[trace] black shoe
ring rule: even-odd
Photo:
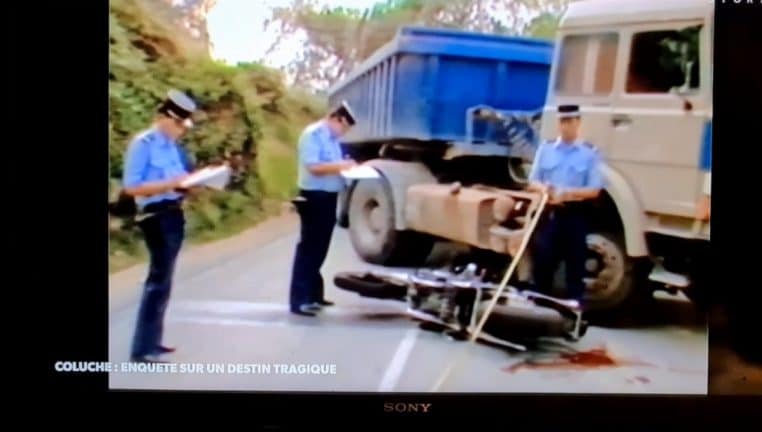
[[[291,309],[291,313],[298,315],[315,317],[318,310],[320,309],[310,304],[305,304]]]
[[[157,347],[157,351],[160,353],[172,353],[176,351],[176,348],[174,347],[169,347],[160,345]]]
[[[133,356],[131,359],[132,362],[143,363],[170,363],[159,354],[148,354],[143,356]]]
[[[333,306],[335,303],[326,299],[323,299],[316,302],[316,303],[321,306]]]

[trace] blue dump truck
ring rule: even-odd
[[[343,139],[347,155],[377,169],[381,178],[353,181],[340,198],[339,224],[348,229],[354,250],[367,262],[387,266],[421,266],[437,241],[443,240],[464,246],[482,262],[504,268],[517,251],[541,197],[525,192],[526,175],[539,141],[556,137],[556,105],[579,104],[583,114],[583,133],[604,155],[603,175],[608,185],[591,213],[586,302],[591,309],[611,312],[643,303],[657,288],[698,298],[703,287],[701,258],[709,245],[710,223],[695,211],[702,199],[710,196],[711,174],[701,163],[711,148],[711,39],[712,7],[702,0],[648,0],[621,3],[609,0],[593,0],[571,3],[560,23],[556,42],[431,28],[406,27],[328,93],[332,105],[346,99],[356,112],[357,126]],[[531,256],[525,254],[520,258],[515,283],[530,282]]]
[[[498,110],[533,116],[539,113],[544,106],[551,67],[553,47],[550,42],[520,38],[513,38],[448,30],[408,27],[400,30],[396,38],[378,51],[339,85],[330,90],[330,101],[348,100],[358,118],[358,126],[346,139],[346,143],[355,146],[417,146],[422,150],[434,153],[452,145],[464,153],[505,156],[511,147],[510,136],[495,122],[479,121],[480,110]]]
[[[406,215],[409,187],[419,184],[491,185],[507,189],[520,189],[526,168],[538,144],[537,133],[548,84],[553,52],[553,45],[546,41],[479,34],[452,30],[411,27],[403,27],[393,40],[379,50],[340,84],[328,91],[331,104],[344,100],[351,105],[357,118],[357,125],[344,139],[346,151],[356,160],[368,162],[383,174],[382,181],[358,181],[344,194],[340,219],[343,226],[350,228],[355,249],[367,261],[379,264],[406,265],[418,263],[427,256],[437,236],[471,244],[473,239],[451,237],[450,231],[458,228],[462,220],[451,219],[435,234],[413,229],[416,224],[430,225],[421,214],[412,222]]]
[[[419,269],[411,278],[395,272],[340,273],[333,278],[338,287],[370,297],[407,301],[410,314],[436,328],[460,336],[474,331],[477,320],[489,315],[479,338],[513,349],[526,349],[521,340],[537,337],[561,337],[575,341],[584,335],[588,326],[572,303],[528,291],[521,293],[513,288],[499,297],[504,300],[489,313],[485,301],[496,294],[498,272],[505,271],[506,254],[512,255],[526,228],[526,221],[539,202],[538,196],[521,192],[524,179],[521,172],[536,150],[538,126],[548,84],[553,48],[549,42],[428,28],[406,27],[340,84],[330,91],[330,102],[347,101],[352,107],[358,124],[344,139],[345,150],[356,160],[365,162],[381,174],[380,178],[358,180],[342,195],[339,222],[350,230],[353,247],[368,262],[392,266],[423,265],[437,239],[466,245],[481,253],[476,258],[470,252],[468,265],[453,266],[452,271]],[[491,277],[485,277],[486,252],[499,261]],[[501,212],[497,223],[492,213]]]

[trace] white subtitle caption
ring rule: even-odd
[[[54,363],[54,371],[64,373],[156,373],[179,374],[245,374],[268,375],[336,375],[337,368],[335,364],[290,364],[268,363],[139,363],[124,362],[120,363],[73,361],[59,361]]]

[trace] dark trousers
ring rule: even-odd
[[[148,275],[145,281],[137,318],[131,353],[133,357],[137,357],[157,353],[162,340],[164,317],[169,300],[176,260],[184,238],[185,219],[182,210],[178,208],[163,211],[140,222],[139,226],[143,232],[150,255],[150,262]]]
[[[300,240],[297,245],[292,270],[290,293],[290,305],[292,310],[296,310],[300,305],[308,304],[323,300],[324,296],[324,282],[320,271],[328,252],[332,235],[336,220],[337,193],[318,191],[303,191],[299,192],[303,200],[297,202],[296,206],[301,220]]]
[[[565,271],[565,279],[568,297],[583,302],[585,290],[583,278],[585,274],[585,262],[587,254],[586,238],[588,233],[587,219],[583,204],[572,203],[562,206],[549,208],[538,224],[534,237],[533,260],[533,277],[538,290],[545,293],[551,293],[553,289],[553,280],[559,264],[563,259],[566,266]]]

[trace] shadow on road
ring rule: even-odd
[[[745,331],[734,330],[730,324],[728,310],[724,307],[717,306],[712,309],[710,315],[709,378],[709,393],[719,395],[762,395],[762,361],[759,356],[750,355],[748,347],[759,349],[758,339],[752,329]]]
[[[650,303],[641,307],[637,310],[620,316],[609,317],[602,317],[591,314],[589,318],[592,326],[614,329],[633,329],[654,327],[675,326],[689,328],[701,328],[707,326],[707,316],[690,302],[677,298],[657,297]]]
[[[379,313],[362,313],[358,315],[359,318],[371,321],[388,321],[399,320],[403,319],[408,320],[408,316],[402,312],[381,312]]]
[[[329,308],[319,313],[314,317],[303,317],[289,314],[287,319],[290,324],[308,326],[324,326],[327,324],[336,327],[355,327],[367,325],[371,327],[380,323],[398,324],[401,328],[406,325],[410,325],[410,319],[404,311],[400,310],[391,310],[379,311],[366,307],[342,307],[340,308]],[[274,313],[271,318],[283,318],[285,311],[276,315]]]

